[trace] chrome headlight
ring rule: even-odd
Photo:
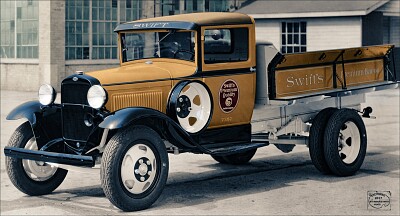
[[[49,105],[53,103],[56,97],[56,93],[57,94],[55,90],[51,85],[45,84],[41,86],[40,87],[38,93],[39,102],[43,105]]]
[[[106,103],[107,99],[107,94],[105,90],[99,85],[93,85],[88,91],[87,96],[87,100],[89,104],[92,108],[98,109],[100,108]]]

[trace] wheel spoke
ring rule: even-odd
[[[345,129],[340,131],[340,132],[342,135],[342,139],[345,140],[348,138],[352,136],[351,131],[351,129],[350,128],[346,126]]]
[[[121,177],[125,185],[125,182],[130,180],[134,180],[134,163],[133,159],[130,154],[129,156],[128,153],[123,160],[122,166],[121,169]],[[128,185],[132,187],[134,185]]]
[[[340,153],[341,154],[343,154],[347,156],[351,153],[351,147],[347,146],[348,145],[343,145],[341,150]]]
[[[192,104],[191,107],[191,109],[192,107],[191,112],[198,112],[202,110],[202,106],[196,105],[197,104]]]
[[[181,126],[186,129],[190,127],[191,127],[189,121],[189,116],[185,118],[179,118],[178,116],[178,120]]]
[[[189,88],[184,92],[182,94],[187,96],[188,97],[192,100],[198,95],[199,95],[199,94],[195,88],[195,87],[189,85]]]
[[[200,118],[201,116],[202,107],[194,104],[192,104],[191,108],[192,108],[189,114],[189,118],[190,117]]]

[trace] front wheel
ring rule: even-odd
[[[356,111],[351,109],[342,109],[336,111],[331,117],[326,125],[324,141],[324,155],[327,163],[331,171],[338,176],[348,176],[352,175],[359,170],[365,158],[367,145],[367,137],[364,122]]]
[[[54,167],[43,162],[16,158],[6,157],[5,161],[7,173],[11,181],[17,189],[26,194],[33,196],[49,194],[53,191],[62,183],[66,176],[68,171],[60,168]],[[23,148],[31,150],[38,150],[38,147],[32,132],[29,122],[26,122],[18,127],[11,137],[8,146],[12,147]]]
[[[240,165],[245,164],[250,161],[255,154],[257,150],[258,149],[253,149],[245,152],[224,156],[217,156],[211,155],[213,159],[217,161],[218,162],[225,164]]]
[[[124,211],[135,211],[145,209],[151,206],[159,197],[167,181],[169,164],[168,163],[168,156],[163,142],[159,135],[153,130],[144,126],[133,126],[119,132],[113,136],[107,145],[103,155],[101,166],[101,184],[104,192],[108,199],[117,207]]]

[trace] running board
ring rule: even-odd
[[[4,152],[5,156],[16,158],[31,160],[38,161],[55,163],[69,165],[87,167],[93,167],[95,164],[95,159],[91,156],[86,156],[70,154],[58,153],[42,151],[30,150],[21,148],[11,147],[5,147]]]
[[[233,154],[242,153],[251,150],[255,149],[269,145],[268,143],[262,142],[263,143],[260,142],[256,143],[248,143],[231,145],[222,147],[208,148],[206,149],[210,150],[211,155],[220,156],[232,155]]]

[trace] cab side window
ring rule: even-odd
[[[248,28],[232,28],[230,29],[206,29],[204,33],[204,62],[207,64],[220,63],[229,62],[233,62],[248,61]]]

